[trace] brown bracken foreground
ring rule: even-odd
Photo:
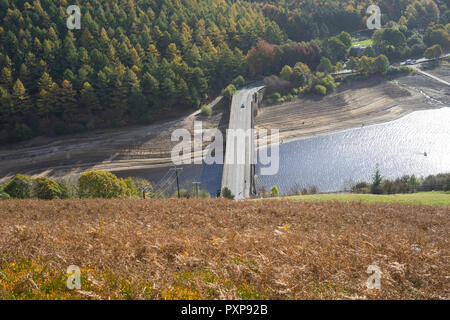
[[[5,299],[360,299],[450,299],[449,258],[450,207],[385,203],[335,202],[324,203],[280,201],[235,201],[208,199],[133,200],[129,199],[106,200],[95,199],[91,200],[12,200],[0,201],[0,298]],[[81,267],[81,290],[69,290],[66,286],[68,265],[75,265]],[[378,266],[382,272],[380,289],[368,289],[365,284],[370,275],[366,272],[370,265]]]

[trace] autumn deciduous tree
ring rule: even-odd
[[[279,192],[278,187],[274,185],[271,189],[270,192],[271,197],[277,197],[279,196]]]
[[[450,38],[449,34],[446,30],[442,28],[438,28],[438,29],[433,30],[429,36],[429,43],[432,45],[438,44],[439,45],[444,49],[448,49],[450,46]]]
[[[296,63],[293,70],[293,74],[291,78],[291,80],[294,84],[294,85],[298,87],[299,86],[307,85],[310,80],[311,76],[311,71],[307,65],[301,62],[297,62],[299,63]]]
[[[328,54],[331,59],[335,62],[336,62],[341,59],[346,55],[348,47],[337,37],[331,37],[333,38],[329,39],[327,44],[328,46]]]
[[[378,55],[380,56],[376,57],[373,63],[375,64],[374,69],[375,69],[377,73],[384,74],[386,74],[388,69],[390,65],[388,58],[384,55]]]
[[[443,51],[440,45],[436,44],[437,45],[434,45],[425,50],[424,56],[429,59],[436,59],[442,56],[443,55]]]
[[[292,77],[293,73],[293,71],[291,67],[287,65],[285,65],[282,69],[280,73],[281,80],[282,79],[288,81],[290,81]]]
[[[275,55],[275,47],[264,40],[260,40],[248,53],[246,59],[249,70],[252,77],[256,77],[271,74],[273,70],[273,66]]]
[[[222,90],[222,95],[226,100],[231,101],[233,95],[236,90],[235,86],[232,84],[231,84],[226,87],[226,88]]]
[[[317,71],[323,72],[326,74],[332,72],[333,67],[330,60],[328,58],[324,57],[322,57],[320,61],[320,63],[317,68]]]
[[[18,174],[9,181],[5,186],[4,190],[7,194],[13,198],[17,198],[21,199],[30,198],[33,196],[33,183],[32,178],[26,175]]]
[[[131,182],[120,179],[112,173],[98,170],[93,171],[88,171],[81,174],[78,180],[78,193],[80,198],[114,198],[124,196],[131,196],[133,192]]]
[[[52,179],[45,177],[39,177],[34,179],[33,183],[34,187],[34,195],[40,199],[50,200],[53,199],[65,199],[69,197],[67,188],[62,183],[58,183]]]

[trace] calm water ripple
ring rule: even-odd
[[[440,109],[414,112],[400,119],[391,122],[338,132],[316,137],[284,143],[280,147],[280,169],[277,175],[271,176],[257,176],[257,188],[264,186],[268,191],[272,185],[278,185],[281,194],[287,194],[295,185],[305,187],[314,185],[322,192],[329,192],[342,190],[355,182],[364,181],[370,182],[378,162],[383,177],[390,178],[396,178],[406,174],[414,174],[422,176],[444,172],[450,172],[450,108],[445,107]]]

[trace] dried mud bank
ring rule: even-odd
[[[295,100],[280,105],[264,106],[260,109],[255,121],[256,128],[276,129],[280,131],[281,142],[285,142],[353,128],[392,121],[414,111],[432,109],[450,106],[450,87],[444,85],[420,74],[406,76],[390,81],[379,78],[363,81],[344,83],[334,93],[322,98],[313,98],[309,97]],[[450,66],[447,65],[433,71],[427,71],[438,76],[450,73]]]

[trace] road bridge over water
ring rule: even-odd
[[[253,127],[254,109],[257,102],[257,93],[264,87],[261,81],[242,89],[235,94],[232,99],[229,124],[226,137],[226,148],[222,179],[222,189],[226,187],[231,190],[236,199],[242,199],[250,197],[254,179],[254,174],[255,152],[255,138],[253,132]]]

